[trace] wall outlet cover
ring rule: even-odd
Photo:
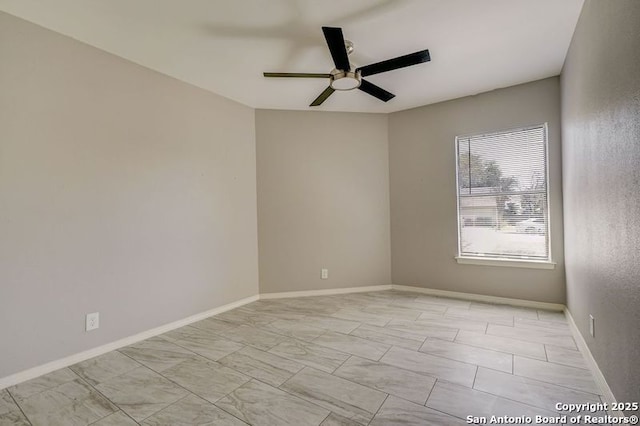
[[[86,315],[86,319],[85,328],[86,331],[90,331],[99,328],[99,314],[100,313],[96,312],[95,313],[91,313]]]
[[[322,269],[321,270],[321,279],[328,279],[328,269],[324,268]]]

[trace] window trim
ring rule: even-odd
[[[556,264],[553,260],[551,241],[552,224],[551,221],[551,211],[550,188],[551,184],[549,176],[549,142],[548,121],[540,124],[504,129],[491,132],[462,134],[455,137],[454,152],[456,186],[456,212],[457,234],[457,255],[454,257],[458,264],[466,264],[507,267],[517,267],[541,269],[554,269]],[[546,241],[548,253],[547,259],[510,258],[495,256],[483,256],[463,255],[461,249],[460,195],[459,170],[459,140],[475,137],[483,137],[512,132],[524,131],[538,128],[543,128],[544,138],[545,175],[546,183],[545,187],[546,195],[546,201],[547,207],[545,213],[545,218],[547,221]]]
[[[536,269],[555,269],[556,263],[552,261],[544,260],[509,259],[505,258],[493,258],[489,257],[483,258],[479,256],[475,257],[463,256],[456,256],[455,259],[458,264],[476,265],[485,266],[512,267]]]

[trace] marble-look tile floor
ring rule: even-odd
[[[384,291],[354,294],[259,301],[0,391],[0,425],[277,425],[465,425],[467,416],[554,416],[556,403],[601,402],[599,390],[577,348],[564,315],[531,309],[442,298],[412,292]]]

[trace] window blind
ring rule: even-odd
[[[540,260],[550,260],[547,169],[547,129],[546,124],[525,128],[473,136],[456,137],[457,162],[459,245],[459,256],[471,257]]]

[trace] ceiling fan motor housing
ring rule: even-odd
[[[352,90],[358,88],[361,84],[362,79],[360,71],[346,71],[334,69],[330,74],[330,85],[334,90],[345,91]]]

